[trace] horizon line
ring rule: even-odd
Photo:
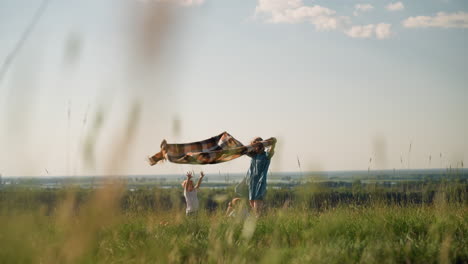
[[[382,169],[360,170],[333,170],[311,171],[291,171],[269,172],[269,174],[295,174],[295,173],[304,175],[308,174],[339,173],[357,173],[384,172],[403,171],[407,172],[426,171],[443,171],[458,170],[464,172],[468,172],[468,168],[412,168],[398,169]],[[90,174],[74,175],[24,175],[18,176],[4,175],[0,174],[0,178],[38,178],[59,177],[63,178],[84,177],[123,177],[121,178],[136,176],[166,176],[185,175],[182,173],[169,173],[167,174],[114,174],[116,175],[108,174],[98,174],[94,175]],[[229,174],[234,175],[245,174],[245,172],[227,172],[222,173],[208,173],[205,175],[220,175],[220,174],[224,175]]]

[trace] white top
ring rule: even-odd
[[[186,191],[184,188],[184,196],[187,204],[186,213],[190,213],[198,211],[199,205],[197,194],[197,189],[193,189],[192,191]]]

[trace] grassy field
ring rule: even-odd
[[[262,217],[226,217],[224,213],[228,199],[235,197],[232,189],[224,190],[202,189],[199,196],[203,209],[196,218],[187,218],[184,214],[184,204],[181,189],[149,189],[132,192],[127,191],[124,183],[115,183],[98,190],[73,189],[47,190],[23,188],[1,189],[0,194],[0,258],[2,263],[378,263],[468,263],[468,204],[466,183],[408,184],[390,188],[357,185],[352,188],[326,188],[321,185],[309,184],[300,188],[269,190],[267,200],[269,206]]]

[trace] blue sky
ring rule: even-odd
[[[411,1],[290,1],[267,0],[232,1],[224,0],[174,1],[168,6],[162,0],[80,1],[52,0],[8,71],[0,87],[0,172],[4,175],[44,175],[48,175],[125,173],[140,174],[181,173],[190,169],[203,169],[209,173],[246,171],[249,159],[243,158],[224,164],[195,167],[166,163],[149,168],[143,158],[158,151],[160,141],[165,137],[170,143],[202,140],[226,130],[246,144],[255,136],[279,138],[277,155],[272,165],[272,171],[295,171],[298,156],[304,170],[343,170],[446,167],[460,167],[462,160],[466,165],[468,149],[467,135],[468,63],[468,6],[465,1],[445,0]],[[39,1],[3,0],[0,4],[0,63],[9,54],[39,5]],[[93,163],[86,162],[84,147],[90,140]],[[99,113],[105,115],[101,128],[92,128]],[[137,118],[129,115],[134,104],[140,106]],[[174,130],[174,123],[179,124],[180,131]],[[149,17],[153,24],[145,24]]]

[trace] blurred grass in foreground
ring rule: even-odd
[[[377,263],[466,263],[468,259],[468,211],[466,184],[452,183],[439,186],[436,192],[427,187],[424,192],[403,192],[397,189],[390,190],[362,187],[358,189],[327,189],[313,184],[290,190],[268,190],[268,209],[262,218],[225,218],[226,199],[234,196],[233,190],[202,189],[200,196],[203,209],[196,219],[185,217],[181,189],[150,189],[133,192],[125,191],[123,183],[115,183],[97,190],[72,189],[50,190],[12,188],[0,190],[0,258],[3,263],[261,263]]]

